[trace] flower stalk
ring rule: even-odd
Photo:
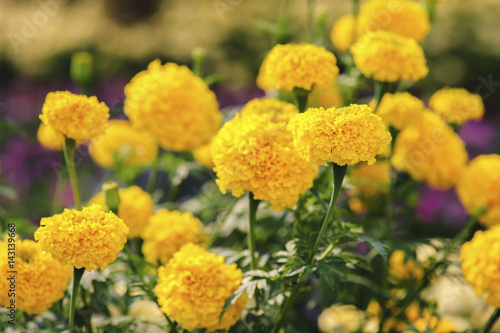
[[[81,198],[80,197],[78,182],[74,160],[74,155],[76,148],[76,140],[72,139],[66,137],[64,143],[63,151],[66,164],[69,176],[73,191],[75,203],[77,210],[82,210]]]
[[[160,148],[158,148],[159,152],[156,158],[153,162],[148,181],[146,189],[149,194],[153,194],[156,188],[157,183],[158,179],[159,165],[160,152]]]
[[[374,94],[375,102],[375,106],[373,110],[373,113],[377,114],[376,113],[377,110],[383,97],[389,90],[389,82],[387,82],[375,81],[375,96]]]
[[[296,106],[299,112],[300,113],[306,112],[305,111],[307,107],[308,97],[310,91],[300,88],[295,88],[293,89],[293,93],[295,100]]]
[[[485,325],[480,331],[480,333],[489,333],[500,316],[500,309],[497,308],[490,317]]]
[[[70,304],[69,328],[69,333],[73,333],[74,329],[74,321],[76,305],[76,299],[81,279],[85,271],[85,268],[78,268],[74,267],[73,287],[72,290]]]
[[[248,244],[249,249],[251,262],[250,265],[251,270],[254,270],[258,268],[258,266],[255,254],[255,233],[256,215],[260,201],[254,198],[253,193],[249,192],[249,221]]]

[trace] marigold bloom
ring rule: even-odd
[[[464,278],[474,289],[477,296],[481,297],[486,293],[487,297],[486,302],[490,305],[496,308],[500,308],[500,258],[498,254],[500,250],[500,226],[496,225],[485,231],[477,231],[471,241],[465,243],[461,249],[461,265]]]
[[[131,239],[137,237],[139,237],[145,228],[154,212],[154,203],[150,195],[137,186],[131,186],[127,188],[119,188],[120,203],[118,209],[118,217],[122,219],[129,229],[128,239]],[[106,206],[104,194],[101,192],[89,201],[89,205],[98,205],[107,210],[110,209]]]
[[[463,142],[455,132],[438,116],[428,111],[425,111],[421,121],[415,124],[411,124],[405,127],[399,134],[395,142],[393,155],[391,162],[395,169],[409,173],[414,180],[426,182],[428,185],[442,189],[448,189],[454,185],[461,177],[468,159],[468,155]]]
[[[318,327],[321,332],[329,333],[338,332],[359,332],[363,327],[367,319],[365,313],[357,308],[353,305],[345,305],[335,304],[330,307],[324,309],[318,318]]]
[[[192,151],[195,161],[209,169],[212,169],[214,166],[213,160],[211,154],[211,150],[213,139],[213,137],[208,143],[195,149]]]
[[[50,126],[44,125],[46,124],[41,123],[38,129],[37,134],[37,139],[40,144],[46,149],[53,150],[62,150],[64,145],[64,136],[55,130]]]
[[[474,215],[481,207],[485,207],[487,211],[479,217],[479,222],[486,226],[490,227],[500,223],[500,155],[494,154],[488,155],[481,155],[472,160],[465,169],[465,171],[457,184],[457,193],[461,202],[467,210],[469,214]]]
[[[15,288],[15,305],[18,310],[28,313],[38,314],[42,313],[52,306],[53,303],[63,298],[69,280],[72,276],[72,269],[68,266],[62,266],[47,253],[43,252],[39,245],[35,242],[30,240],[22,240],[16,239],[15,246],[15,268],[16,273]],[[0,241],[0,249],[2,254],[0,258],[0,306],[7,308],[11,303],[11,297],[9,297],[9,289],[11,289],[11,282],[8,278],[10,274],[8,272],[13,270],[8,262],[7,252],[13,250],[8,244],[12,245],[6,235],[5,241]]]
[[[325,88],[334,83],[339,72],[336,62],[336,57],[324,48],[309,44],[283,45],[277,44],[266,57],[261,66],[257,80],[257,84],[261,89],[266,90],[272,88],[283,89],[291,91],[295,88],[301,88],[310,91],[314,86],[320,89]]]
[[[350,106],[336,109],[311,108],[291,119],[287,127],[293,136],[294,145],[300,155],[309,162],[317,164],[326,165],[328,160],[340,165],[351,165],[363,161],[367,161],[369,165],[375,163],[375,156],[384,152],[388,143],[391,141],[391,137],[380,117],[374,114],[369,106],[352,104]]]
[[[189,243],[181,248],[165,266],[161,266],[158,271],[158,282],[155,290],[162,311],[182,325],[183,329],[190,331],[203,328],[208,331],[227,330],[237,322],[248,300],[246,294],[241,295],[234,305],[226,311],[219,324],[219,317],[227,298],[234,293],[241,283],[243,274],[236,266],[236,264],[226,265],[223,257],[208,252],[199,246]]]
[[[404,251],[400,250],[395,250],[391,255],[389,259],[389,275],[393,278],[399,281],[406,281],[412,279],[421,280],[424,275],[424,271],[422,267],[416,264],[415,260],[412,259],[406,260],[406,255]]]
[[[343,101],[343,95],[341,90],[338,85],[334,84],[324,89],[320,89],[314,88],[308,96],[308,105],[311,107],[324,107],[322,108],[338,107],[342,105]]]
[[[71,209],[65,209],[63,213],[40,219],[40,226],[35,233],[35,239],[40,243],[42,250],[50,253],[54,259],[63,265],[69,265],[78,268],[85,268],[90,271],[98,268],[102,269],[115,260],[126,242],[129,230],[122,220],[114,214],[104,212],[100,206],[95,206],[84,207],[82,211]]]
[[[429,101],[429,105],[432,110],[438,114],[444,117],[447,122],[454,124],[461,125],[469,120],[482,120],[484,113],[484,105],[480,95],[473,94],[462,88],[450,88],[446,87],[439,90],[432,95]]]
[[[346,52],[349,51],[350,47],[354,43],[356,34],[355,20],[352,15],[344,15],[336,20],[330,34],[330,38],[334,47],[340,51]]]
[[[142,251],[147,261],[156,265],[159,263],[166,264],[173,255],[184,245],[188,243],[201,243],[205,238],[201,221],[190,212],[170,211],[165,209],[161,209],[152,216],[142,235],[144,242],[142,246]]]
[[[247,104],[241,112],[233,119],[225,123],[214,139],[212,146],[212,155],[218,179],[216,181],[222,193],[230,189],[235,197],[239,197],[246,191],[251,191],[256,199],[263,200],[270,202],[271,208],[277,211],[293,207],[301,194],[311,187],[318,171],[317,166],[313,165],[302,159],[293,147],[292,136],[286,129],[288,120],[298,113],[297,109],[291,104],[271,99],[254,99]]]
[[[89,97],[81,95],[77,95],[67,91],[48,92],[42,109],[42,113],[39,117],[45,125],[51,126],[55,131],[60,133],[66,137],[82,142],[91,140],[104,133],[109,116],[109,109],[103,102],[99,102],[95,96]]]
[[[366,163],[361,163],[354,169],[350,171],[347,177],[348,181],[355,187],[354,194],[364,198],[369,199],[387,191],[389,186],[390,181],[391,167],[388,161],[382,160],[384,161],[377,161],[374,165],[369,165]]]
[[[125,94],[124,111],[129,118],[133,126],[146,131],[154,137],[165,150],[184,151],[191,150],[208,142],[220,127],[223,117],[218,108],[218,103],[214,94],[201,79],[197,77],[185,66],[179,66],[173,63],[168,63],[162,66],[160,60],[156,60],[149,64],[148,69],[137,74],[125,88]]]
[[[400,80],[406,80],[417,81],[425,77],[428,73],[428,69],[424,53],[422,49],[414,39],[409,38],[398,35],[392,32],[379,30],[375,32],[368,33],[360,38],[351,48],[355,63],[364,76],[383,82],[394,82]]]
[[[425,109],[424,103],[416,97],[406,92],[398,92],[393,94],[389,93],[385,93],[377,109],[377,114],[388,124],[399,130],[409,124],[413,124],[417,123],[422,119]]]
[[[410,0],[369,0],[362,6],[359,17],[359,30],[361,34],[382,30],[393,32],[405,37],[411,38],[420,43],[426,37],[430,30],[431,25],[427,11],[417,2]]]
[[[110,120],[105,134],[92,141],[89,146],[89,154],[96,164],[106,169],[112,169],[121,166],[126,166],[147,165],[152,163],[157,158],[158,152],[158,146],[155,140],[145,132],[141,132],[132,127],[127,120]]]

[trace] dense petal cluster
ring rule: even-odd
[[[468,155],[463,142],[455,132],[438,116],[426,110],[420,122],[406,126],[399,134],[395,142],[393,155],[391,162],[395,169],[409,173],[414,180],[426,182],[428,185],[442,189],[448,189],[454,185],[461,177],[468,159]]]
[[[0,258],[0,306],[7,308],[10,304],[11,298],[9,295],[9,289],[15,289],[15,305],[18,310],[28,313],[39,314],[50,308],[53,303],[63,298],[69,280],[72,276],[72,269],[68,266],[62,266],[47,253],[43,252],[38,243],[30,240],[22,240],[16,239],[15,244],[8,239],[6,235],[5,241],[0,241],[0,250],[2,254]],[[11,288],[11,282],[8,278],[13,269],[9,266],[7,252],[14,250],[11,245],[15,245],[15,287]]]
[[[115,260],[126,242],[129,230],[122,220],[111,212],[105,213],[100,206],[94,206],[84,207],[82,211],[71,209],[65,209],[63,213],[40,219],[40,226],[35,233],[35,239],[40,243],[42,250],[51,254],[53,258],[63,265],[69,265],[78,268],[85,268],[90,271],[98,268],[102,269]]]
[[[422,49],[414,39],[404,37],[392,32],[380,30],[375,32],[370,32],[359,38],[357,42],[350,48],[353,55],[355,64],[365,76],[383,82],[395,82],[399,80],[406,80],[417,81],[427,76],[428,70],[424,53]]]
[[[417,2],[410,0],[370,0],[365,2],[360,12],[359,19],[359,28],[360,34],[381,30],[390,31],[405,37],[411,38],[420,43],[426,37],[430,30],[431,26],[427,11]]]
[[[466,168],[464,173],[457,184],[457,192],[460,200],[470,215],[476,214],[479,209],[483,207],[487,209],[486,213],[479,217],[479,222],[486,226],[490,226],[500,224],[500,155],[494,154],[489,155],[481,155],[472,160]]]
[[[485,231],[477,231],[471,241],[465,243],[461,249],[461,263],[463,275],[465,279],[474,289],[477,296],[481,297],[486,293],[487,295],[486,302],[490,305],[496,308],[500,308],[500,257],[498,254],[500,251],[500,226],[495,226]]]
[[[147,261],[156,265],[160,264],[166,264],[174,254],[184,245],[188,243],[200,243],[204,241],[205,237],[201,221],[189,212],[169,211],[165,209],[161,209],[151,217],[149,223],[141,235],[144,240],[142,247],[142,251]]]
[[[313,86],[323,89],[334,83],[339,72],[336,57],[324,48],[310,44],[284,45],[277,44],[269,53],[262,64],[257,80],[257,84],[261,89],[266,90],[272,88],[283,89],[291,91],[295,88],[301,88],[310,91]]]
[[[134,127],[144,130],[153,136],[165,150],[180,151],[191,150],[208,142],[221,126],[223,116],[218,109],[218,103],[214,94],[201,79],[197,77],[185,66],[179,66],[173,63],[168,63],[162,66],[158,59],[149,64],[148,69],[137,74],[125,88],[125,95],[124,110]]]
[[[344,15],[336,20],[334,24],[330,34],[330,38],[333,44],[337,50],[345,52],[349,51],[350,47],[354,43],[356,34],[355,20],[353,15]]]
[[[429,105],[432,110],[445,118],[448,123],[460,125],[469,120],[482,120],[485,110],[483,102],[480,96],[469,92],[462,88],[442,88],[432,95],[429,101]]]
[[[324,107],[322,108],[338,107],[342,105],[344,97],[340,88],[336,83],[324,89],[320,89],[314,88],[308,96],[308,105],[311,107]]]
[[[144,132],[139,131],[132,127],[128,121],[124,120],[111,120],[106,130],[105,134],[92,141],[89,147],[89,152],[92,159],[100,166],[106,169],[111,169],[122,166],[124,167],[128,166],[145,165],[151,164],[157,158],[158,152],[158,146],[155,140],[151,136]]]
[[[127,188],[119,188],[120,203],[118,209],[118,215],[129,228],[128,238],[131,239],[140,236],[145,228],[154,212],[154,203],[150,195],[137,186],[131,186]],[[89,201],[89,205],[98,205],[108,210],[103,193],[101,192]]]
[[[375,163],[375,156],[384,152],[387,145],[391,140],[391,136],[380,117],[374,114],[369,106],[352,104],[350,106],[337,109],[310,108],[304,113],[298,115],[291,119],[288,125],[288,130],[292,133],[295,148],[302,157],[312,163],[326,165],[328,160],[340,165],[351,165],[366,160],[370,165]]]
[[[46,124],[41,123],[37,132],[37,140],[44,148],[52,150],[62,150],[64,146],[64,136],[55,130],[50,126],[44,125]]]
[[[256,199],[263,200],[270,202],[271,208],[277,211],[293,207],[301,194],[311,187],[318,171],[317,166],[313,165],[302,159],[293,147],[292,137],[286,128],[289,119],[298,113],[295,107],[289,103],[268,99],[255,99],[247,104],[242,111],[224,125],[214,139],[212,147],[212,155],[218,179],[216,181],[222,193],[230,189],[235,197],[239,197],[246,191],[251,191]]]
[[[95,96],[89,97],[81,95],[77,95],[67,91],[48,92],[45,100],[40,118],[44,124],[50,126],[56,131],[69,138],[79,141],[88,141],[93,139],[104,133],[109,116],[109,109],[103,102],[99,102]]]
[[[190,243],[182,247],[165,266],[160,267],[158,271],[158,283],[155,290],[162,311],[179,323],[188,331],[204,328],[208,331],[227,330],[237,322],[248,300],[246,294],[241,295],[233,306],[226,311],[219,323],[219,317],[227,298],[240,286],[243,275],[234,263],[230,265],[225,265],[223,257],[210,253],[198,246]]]
[[[421,100],[407,92],[398,92],[393,94],[389,93],[385,93],[377,109],[377,114],[388,124],[399,130],[409,124],[413,124],[417,123],[422,119],[425,109],[425,105]]]

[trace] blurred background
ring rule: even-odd
[[[45,96],[49,91],[62,90],[79,91],[69,77],[70,58],[74,52],[87,51],[94,55],[95,74],[90,93],[108,104],[114,117],[122,114],[123,88],[133,75],[146,68],[148,63],[157,58],[190,66],[192,50],[201,46],[207,52],[202,71],[205,76],[218,73],[221,79],[211,87],[216,93],[222,109],[242,104],[264,94],[255,85],[255,79],[261,62],[267,51],[277,42],[305,41],[307,15],[314,18],[314,28],[319,38],[316,42],[335,52],[328,37],[334,21],[340,16],[351,12],[351,0],[318,0],[314,2],[305,0],[187,0],[0,0],[0,213],[0,217],[37,224],[40,217],[49,215],[57,180],[56,171],[63,161],[59,152],[45,150],[36,142],[36,131],[40,122],[38,118]],[[481,153],[499,152],[498,135],[500,96],[500,0],[449,0],[438,3],[436,20],[424,44],[430,70],[429,76],[412,88],[412,92],[426,101],[432,92],[444,86],[463,87],[482,96],[486,107],[486,117],[482,122],[466,124],[459,133],[467,144],[471,157]],[[436,191],[423,187],[416,202],[418,217],[426,223],[439,223],[452,229],[467,219],[453,192]],[[84,155],[80,174],[89,187],[97,188],[104,173]],[[69,186],[66,190],[71,203]]]

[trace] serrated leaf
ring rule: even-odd
[[[362,236],[358,238],[358,242],[360,243],[365,242],[363,243],[367,243],[370,245],[383,257],[384,261],[388,261],[388,252],[389,248],[387,245],[383,244],[377,240],[367,236]]]
[[[243,293],[247,291],[247,287],[245,285],[241,285],[236,291],[236,292],[231,295],[228,299],[226,299],[223,310],[221,312],[219,318],[219,323],[220,323],[224,314],[237,300]]]

